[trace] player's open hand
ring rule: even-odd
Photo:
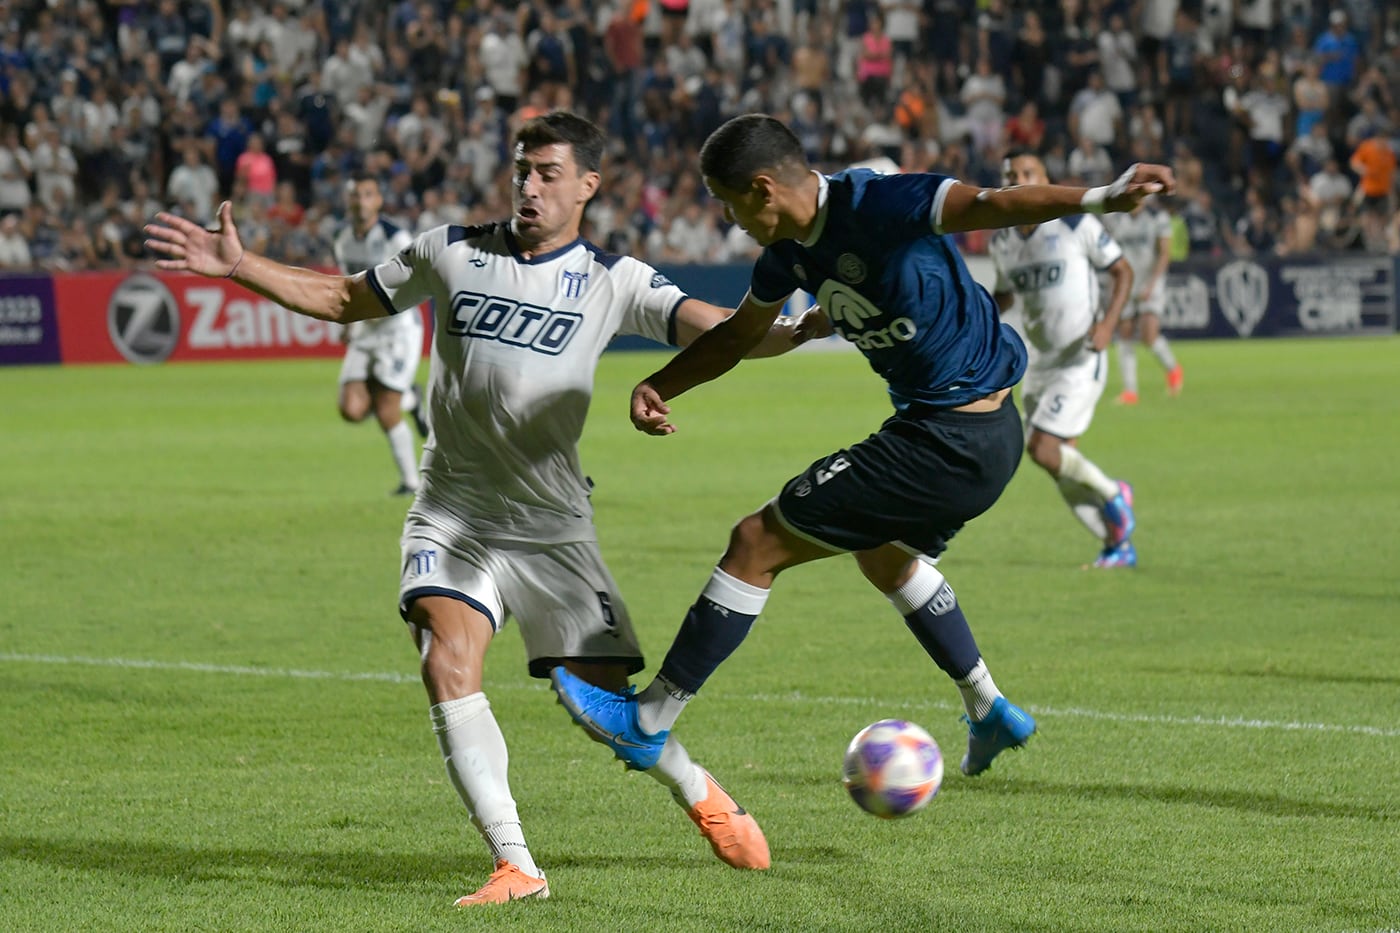
[[[167,258],[158,260],[155,265],[164,271],[190,272],[210,277],[226,277],[232,274],[244,255],[244,249],[233,222],[230,202],[225,201],[218,207],[218,228],[211,231],[189,220],[164,212],[157,214],[154,222],[144,227],[146,248]]]
[[[674,433],[675,427],[667,420],[670,410],[654,387],[648,382],[643,381],[634,389],[631,399],[631,419],[636,429],[648,434],[660,436]]]
[[[1118,177],[1108,188],[1104,202],[1104,210],[1110,212],[1129,211],[1146,198],[1155,194],[1171,195],[1175,189],[1174,171],[1168,166],[1148,163],[1138,163]]]

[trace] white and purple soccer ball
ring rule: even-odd
[[[884,819],[900,818],[913,814],[928,804],[940,789],[944,768],[941,752],[935,740],[918,725],[902,720],[887,718],[863,728],[850,742],[843,761],[843,783],[857,805],[867,812]]]

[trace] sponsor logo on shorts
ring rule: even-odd
[[[596,594],[598,598],[602,617],[604,623],[608,629],[608,633],[614,637],[619,637],[619,633],[616,631],[617,621],[608,593],[597,590]]]

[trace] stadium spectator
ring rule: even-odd
[[[34,171],[33,157],[29,150],[21,145],[17,125],[10,124],[0,128],[0,215],[22,213],[32,201],[31,181]]]
[[[1385,228],[1394,209],[1394,189],[1397,160],[1395,152],[1388,140],[1381,136],[1371,135],[1361,141],[1351,155],[1350,167],[1359,178],[1353,199],[1360,221],[1363,247],[1372,251],[1383,251],[1385,247]]]
[[[249,135],[246,148],[235,161],[235,177],[245,184],[247,194],[257,198],[268,204],[272,202],[277,182],[277,173],[274,161],[265,148],[264,138],[261,133],[255,132]]]
[[[962,86],[959,97],[965,109],[966,124],[975,155],[988,161],[996,162],[995,152],[1001,145],[1006,116],[1004,110],[1007,93],[1006,85],[1001,75],[993,71],[991,59],[985,55],[978,58],[975,72],[967,77]]]
[[[1114,150],[1123,129],[1123,107],[1118,96],[1105,85],[1103,75],[1096,69],[1088,72],[1086,85],[1076,93],[1070,104],[1068,117],[1071,136],[1076,139],[1087,139],[1108,150]]]
[[[0,216],[0,270],[22,270],[31,268],[33,264],[29,243],[20,227],[21,214],[12,212]]]
[[[1095,186],[1106,183],[1114,176],[1113,163],[1106,149],[1091,136],[1085,135],[1080,137],[1077,145],[1068,157],[1066,177],[1070,182],[1087,186]]]
[[[889,94],[894,66],[892,38],[885,32],[883,14],[872,11],[868,16],[868,27],[859,40],[859,52],[856,60],[855,75],[862,101],[871,109],[885,102]]]

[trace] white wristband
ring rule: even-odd
[[[1081,206],[1090,213],[1099,214],[1104,213],[1104,202],[1108,196],[1109,186],[1098,186],[1086,190],[1081,199]]]
[[[1081,198],[1081,205],[1089,212],[1097,214],[1105,213],[1105,203],[1108,198],[1119,196],[1126,191],[1137,171],[1139,165],[1135,163],[1126,170],[1110,185],[1091,188],[1086,190]]]

